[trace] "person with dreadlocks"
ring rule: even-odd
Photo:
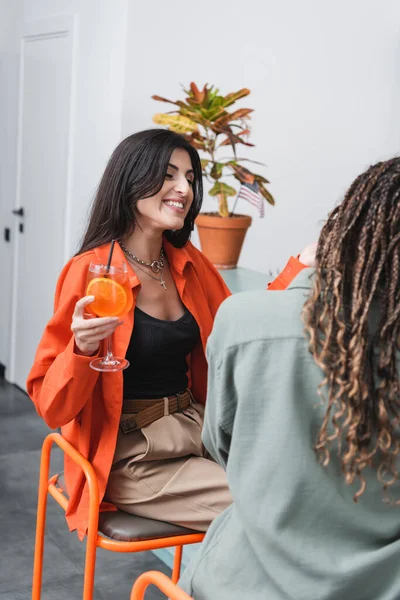
[[[400,599],[400,483],[399,479],[400,427],[400,157],[374,165],[354,181],[341,204],[332,211],[318,239],[315,269],[304,269],[294,278],[286,291],[246,292],[227,299],[219,309],[207,349],[209,369],[208,394],[203,441],[210,454],[225,468],[234,503],[212,523],[198,554],[183,575],[180,585],[197,600],[393,600]],[[240,321],[240,328],[231,326]]]

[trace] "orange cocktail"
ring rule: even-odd
[[[120,317],[128,313],[132,307],[133,301],[133,297],[128,275],[128,271],[125,262],[118,265],[112,265],[108,267],[102,264],[91,263],[89,267],[86,292],[86,296],[94,296],[94,301],[86,307],[94,315],[98,317]],[[111,349],[111,335],[107,339],[107,352],[105,357],[94,359],[89,365],[94,369],[100,371],[116,371],[124,369],[129,366],[129,362],[124,358],[118,358],[113,356]]]
[[[101,273],[101,269],[89,270],[86,295],[94,296],[95,300],[89,305],[90,310],[97,316],[102,317],[122,316],[128,312],[132,306],[132,293],[127,273],[115,273],[113,267],[110,267],[108,273]],[[101,267],[104,265],[93,265],[96,267]]]

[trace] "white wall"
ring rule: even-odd
[[[240,200],[240,210],[255,217],[241,256],[240,265],[265,272],[282,266],[290,254],[299,252],[302,246],[316,238],[321,222],[355,177],[370,164],[398,152],[400,139],[400,2],[396,0],[337,0],[333,3],[314,0],[232,0],[228,3],[204,0],[194,8],[185,0],[170,0],[167,4],[152,0],[145,3],[130,2],[128,48],[123,126],[123,135],[152,125],[151,116],[169,106],[149,99],[153,93],[175,100],[183,96],[179,85],[190,82],[215,84],[225,93],[248,86],[253,94],[241,101],[241,106],[254,108],[252,140],[257,146],[244,154],[268,164],[265,172],[277,201],[276,208],[266,207],[265,219],[259,220],[252,206]],[[203,208],[214,210],[214,200],[208,197]]]
[[[67,220],[67,244],[66,259],[75,252],[88,207],[110,154],[121,138],[121,123],[126,51],[126,19],[128,0],[8,0],[0,0],[0,38],[6,33],[0,46],[2,67],[0,83],[4,102],[0,107],[0,126],[5,135],[0,135],[0,161],[2,180],[0,191],[0,232],[11,222],[10,215],[15,202],[15,165],[17,126],[18,82],[18,39],[23,23],[62,14],[76,14],[78,18],[77,68],[72,156],[72,182],[70,214]],[[0,362],[9,366],[10,322],[10,294],[6,294],[5,303],[1,305],[0,320]],[[0,238],[1,262],[5,259],[11,264],[11,244],[6,244]],[[11,290],[10,273],[3,274],[4,268],[0,273],[2,290]]]
[[[18,55],[17,24],[19,17],[19,4],[10,0],[0,0],[0,283],[0,362],[4,365],[8,365],[9,361],[12,275],[13,246],[16,218],[11,212],[14,206],[15,186],[17,105],[16,101],[18,86]],[[4,241],[4,231],[5,227],[12,228],[10,244]]]
[[[277,200],[276,208],[266,207],[266,217],[260,221],[253,207],[241,201],[239,210],[255,217],[245,243],[240,264],[264,272],[281,267],[289,255],[317,236],[320,223],[356,175],[372,162],[398,153],[400,132],[398,110],[400,98],[400,3],[396,0],[338,0],[334,3],[315,0],[247,0],[232,0],[229,4],[207,0],[192,9],[186,0],[170,0],[168,4],[155,0],[139,3],[129,0],[0,0],[0,282],[0,362],[8,364],[12,246],[3,242],[3,227],[16,225],[10,213],[15,201],[15,171],[18,71],[18,33],[23,22],[66,13],[77,13],[79,18],[78,70],[74,134],[72,202],[68,233],[68,254],[73,253],[82,230],[84,215],[109,155],[121,137],[152,125],[151,116],[167,107],[150,99],[154,93],[175,99],[181,97],[180,82],[215,83],[225,93],[247,86],[253,93],[240,104],[254,108],[252,141],[257,145],[254,149],[244,150],[244,154],[268,164],[264,172],[272,182],[271,189]],[[207,197],[203,208],[211,211],[215,205],[213,199]]]
[[[81,233],[88,205],[94,194],[97,184],[112,151],[120,140],[121,132],[122,93],[124,84],[126,49],[126,23],[128,0],[33,0],[23,0],[23,19],[28,21],[65,13],[78,15],[78,46],[77,51],[78,73],[76,84],[75,113],[75,126],[73,134],[73,178],[71,218],[68,249],[70,254],[74,252]]]

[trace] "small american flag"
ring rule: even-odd
[[[262,195],[259,191],[259,186],[257,182],[252,183],[254,184],[246,183],[242,183],[237,196],[238,199],[242,198],[248,201],[252,204],[258,208],[260,218],[264,217],[264,199]]]

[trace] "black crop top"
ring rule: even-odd
[[[172,395],[186,389],[188,384],[186,356],[193,350],[200,337],[200,332],[197,323],[189,310],[185,308],[183,316],[175,321],[161,320],[151,316],[136,307],[134,315],[135,323],[126,356],[131,365],[123,372],[124,378],[124,398],[128,399],[151,398],[159,398]]]

